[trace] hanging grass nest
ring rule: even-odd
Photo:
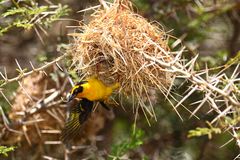
[[[146,59],[146,56],[161,58],[163,61],[168,62],[172,59],[170,53],[168,45],[168,35],[161,29],[161,25],[156,23],[150,23],[141,16],[133,12],[130,2],[116,1],[113,3],[103,3],[105,7],[97,9],[91,16],[91,21],[86,25],[81,23],[77,28],[75,33],[70,34],[73,38],[72,46],[69,51],[73,61],[73,65],[75,69],[80,71],[88,76],[96,75],[107,84],[117,82],[121,84],[120,92],[129,97],[134,98],[138,105],[144,108],[151,116],[154,113],[152,107],[148,107],[152,105],[151,100],[152,91],[156,90],[160,90],[164,93],[166,93],[172,81],[171,74],[166,72],[157,64]]]

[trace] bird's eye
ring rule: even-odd
[[[80,86],[74,90],[73,93],[76,94],[81,93],[83,91],[83,87],[81,86]]]
[[[73,92],[73,94],[76,94],[77,93],[77,89],[76,88]]]
[[[74,94],[77,94],[78,92],[78,88],[74,90]]]

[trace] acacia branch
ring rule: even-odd
[[[170,69],[172,73],[179,74],[177,75],[183,76],[187,79],[189,80],[194,84],[198,86],[198,88],[205,91],[210,90],[219,94],[230,101],[232,104],[238,107],[240,107],[240,103],[235,99],[227,93],[208,82],[199,76],[196,75],[191,72],[187,71],[187,70],[184,66],[179,63],[168,63],[160,60],[154,57],[149,56],[146,54],[144,54],[144,56],[145,58],[154,62],[156,62],[162,67]]]
[[[33,69],[32,70],[28,72],[24,72],[24,70],[21,70],[21,72],[17,77],[10,79],[7,78],[7,76],[4,76],[0,71],[0,75],[1,75],[3,79],[3,83],[1,85],[0,83],[0,87],[2,87],[9,83],[16,81],[18,81],[27,76],[33,74],[31,73],[42,71],[47,68],[51,66],[66,57],[66,54],[63,55],[50,62],[48,62],[44,65],[38,68],[34,68],[32,67]]]

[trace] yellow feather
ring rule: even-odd
[[[91,101],[105,100],[106,99],[112,94],[113,90],[117,89],[120,85],[119,83],[116,83],[110,86],[105,85],[103,82],[95,78],[91,78],[87,79],[87,81],[88,82],[81,85],[83,88],[83,92],[80,93],[76,96],[79,98],[85,98]]]

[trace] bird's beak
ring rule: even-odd
[[[77,96],[73,94],[70,94],[67,98],[67,102],[69,102],[75,98]]]

